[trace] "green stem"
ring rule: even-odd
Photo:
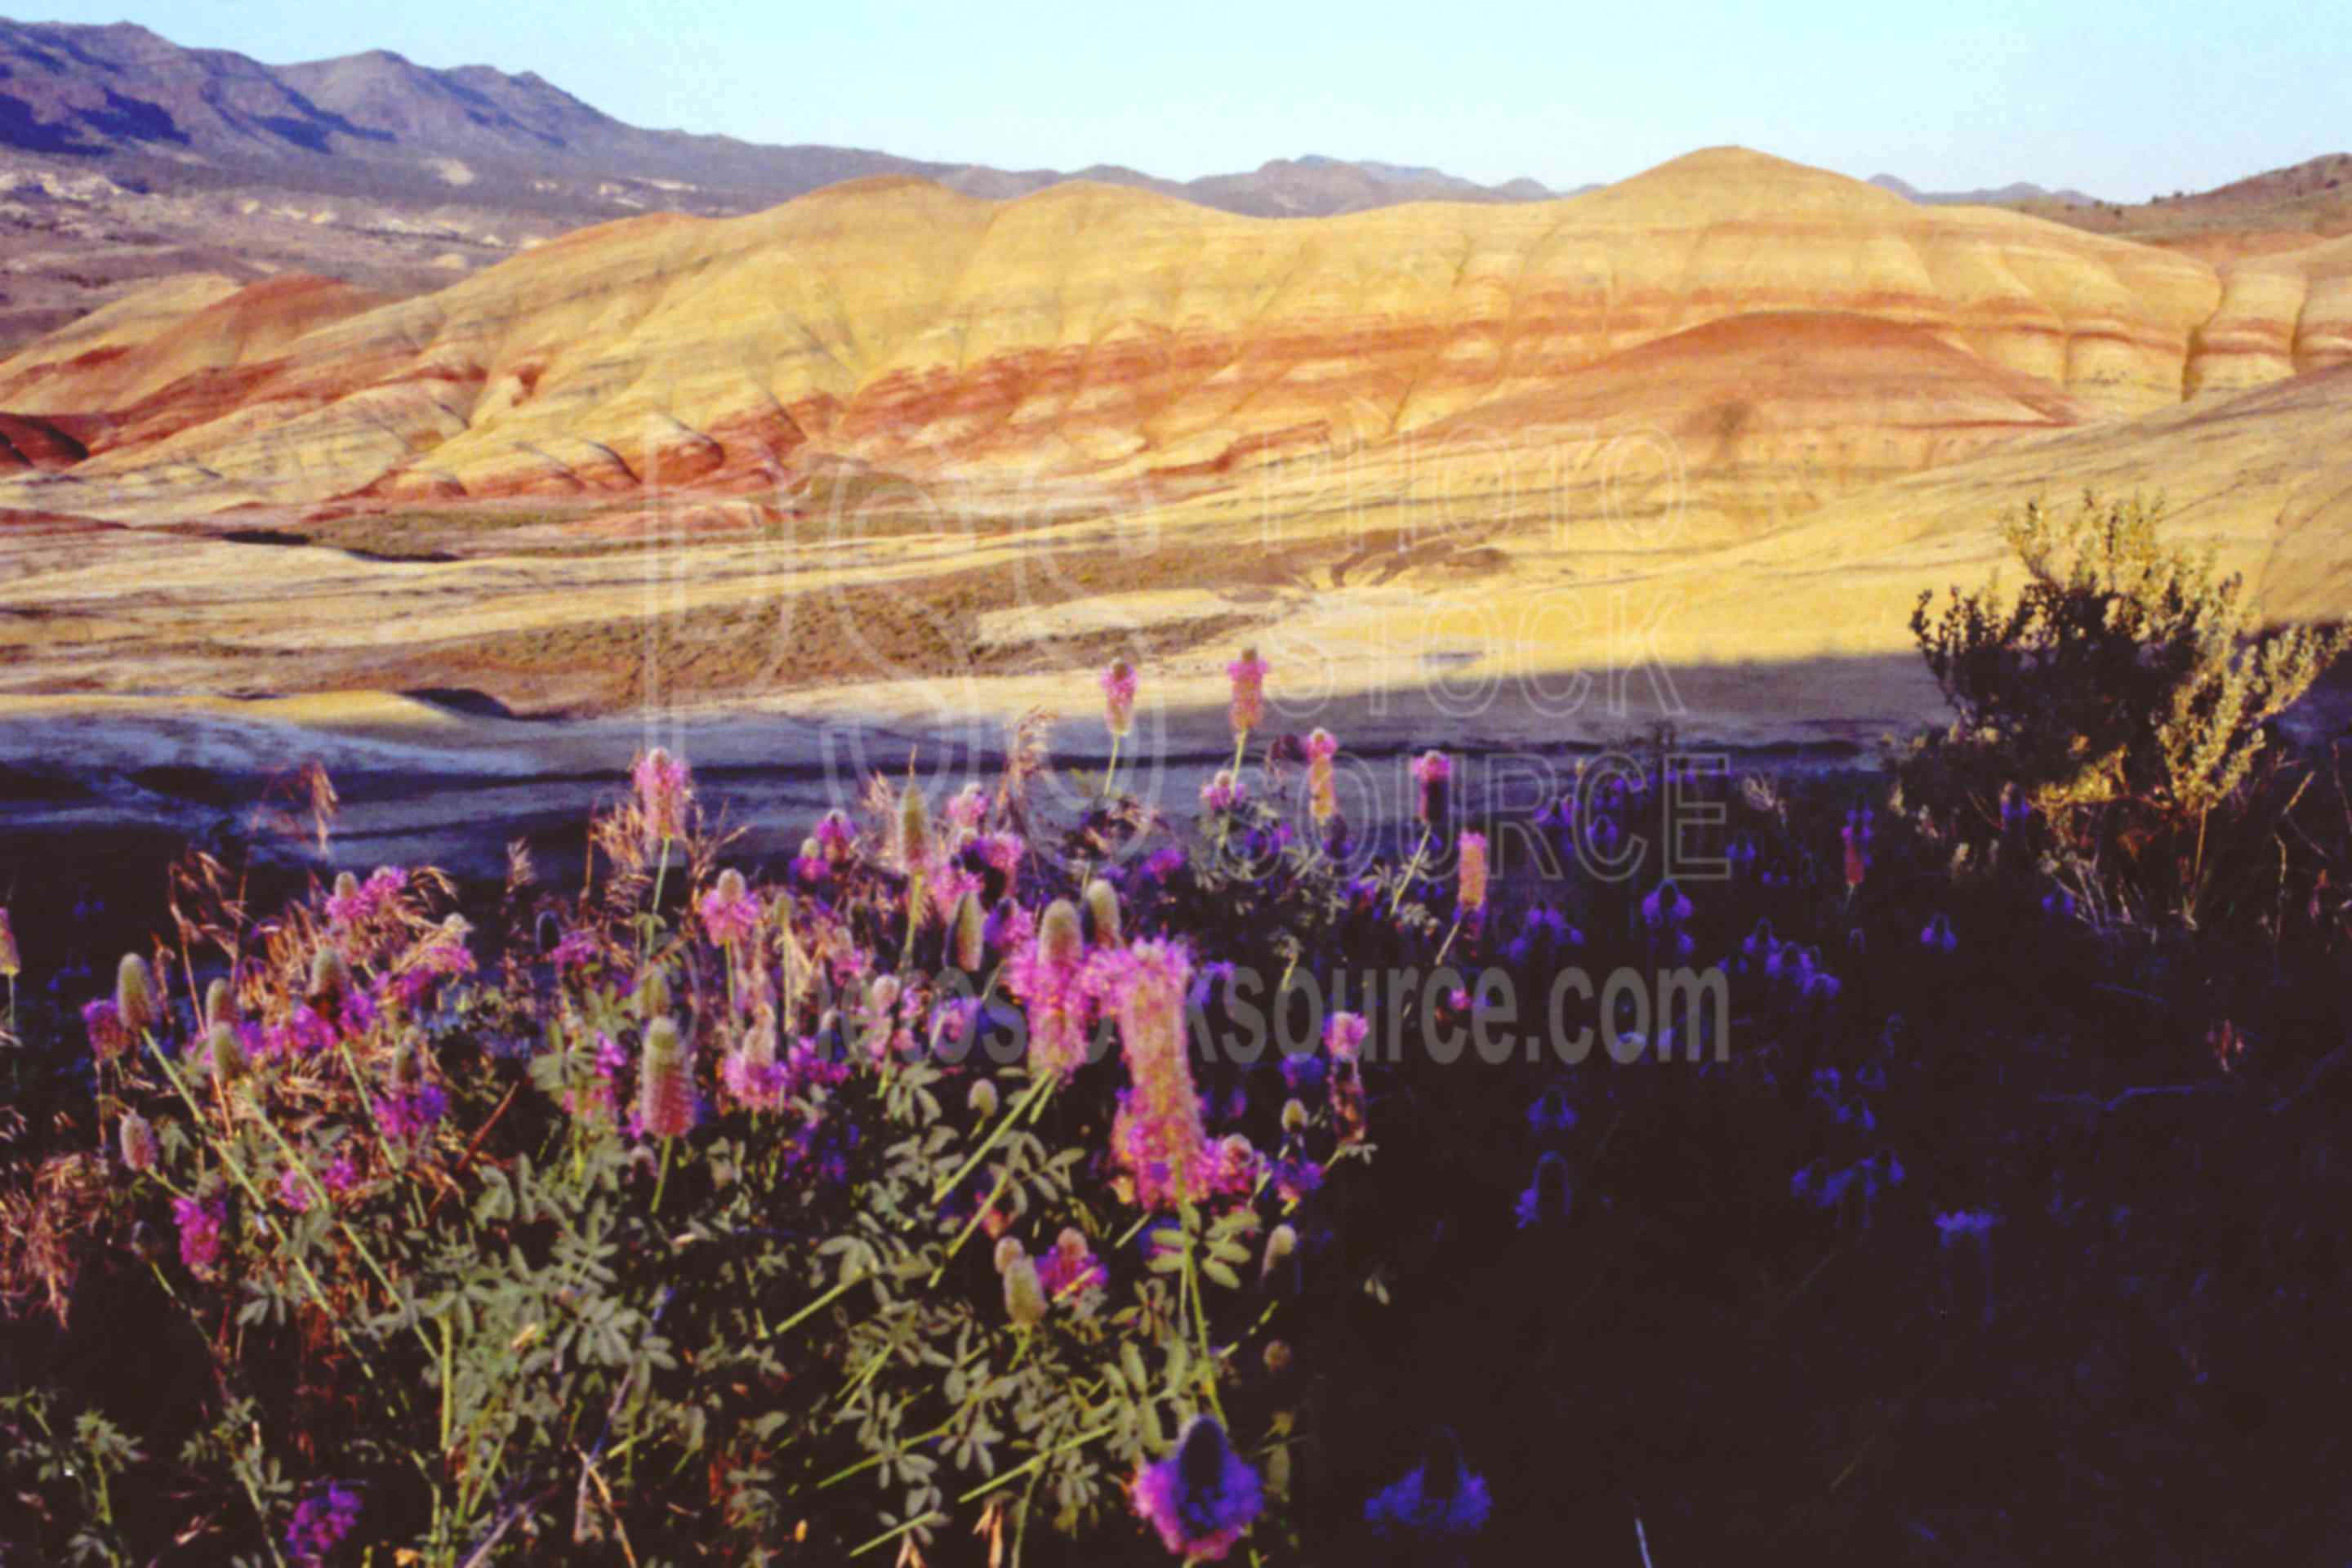
[[[1401,907],[1402,898],[1419,871],[1424,855],[1431,839],[1431,831],[1426,826],[1420,841],[1400,880],[1396,893],[1392,900],[1389,916],[1393,920]]]
[[[675,1140],[667,1135],[663,1138],[662,1158],[656,1188],[649,1214],[657,1215],[666,1185],[667,1178],[669,1169]]]
[[[946,1516],[934,1511],[922,1514],[867,1541],[852,1550],[847,1555],[855,1557],[916,1530],[934,1523],[944,1522]]]
[[[1217,1389],[1219,1364],[1211,1348],[1205,1301],[1196,1268],[1196,1243],[1193,1232],[1195,1221],[1189,1214],[1183,1226],[1183,1279],[1190,1300],[1194,1330],[1203,1366],[1203,1390],[1220,1424],[1228,1426]]]
[[[1101,799],[1108,801],[1111,796],[1113,781],[1116,775],[1122,737],[1115,731],[1111,737],[1111,744],[1105,775]]]
[[[340,1317],[320,1284],[305,1261],[290,1248],[284,1235],[268,1211],[266,1200],[226,1142],[215,1145],[224,1167],[246,1192],[252,1205],[252,1214],[310,1290],[324,1316],[373,1384],[375,1374],[366,1357],[344,1332]],[[203,1114],[186,1083],[164,1048],[149,1033],[142,1036],[192,1114],[201,1133],[204,1126]]]
[[[652,900],[646,913],[646,924],[642,928],[637,968],[643,969],[650,954],[652,935],[659,918],[658,914],[666,879],[667,869],[672,840],[669,835],[665,834],[661,841]]]
[[[1008,1166],[1003,1171],[986,1200],[978,1205],[949,1247],[945,1255],[928,1280],[926,1289],[936,1288],[949,1265],[1010,1183],[1012,1173]]]
[[[1114,1430],[1114,1425],[1107,1425],[1067,1440],[1054,1448],[1042,1453],[972,1489],[956,1499],[958,1505],[967,1504],[1005,1485],[1025,1473],[1068,1451],[1103,1436]]]
[[[1230,770],[1236,787],[1240,785],[1245,751],[1249,731],[1243,730],[1236,731],[1236,742],[1234,760]],[[1231,823],[1232,810],[1230,806],[1221,815],[1213,858],[1220,866],[1223,861]]]
[[[988,1136],[957,1171],[936,1188],[930,1200],[935,1204],[940,1202],[962,1182],[1011,1128],[1033,1101],[1042,1097],[1055,1080],[1053,1072],[1041,1070],[1033,1083],[1006,1112]]]
[[[398,1303],[402,1297],[389,1277],[345,1218],[320,1181],[266,1115],[257,1118],[265,1131],[275,1141],[286,1158],[289,1167],[300,1173],[316,1200],[335,1215],[337,1226],[393,1303]],[[425,1340],[421,1326],[415,1326],[415,1331],[429,1356],[434,1347]]]
[[[866,1279],[866,1276],[860,1275],[838,1283],[772,1330],[760,1336],[764,1340],[785,1333]]]
[[[1444,942],[1441,946],[1433,963],[1433,970],[1442,968],[1445,958],[1454,942],[1458,935],[1462,926],[1462,920],[1457,916]]]
[[[835,1472],[814,1484],[814,1490],[824,1490],[887,1462],[892,1456],[887,1453],[873,1455]],[[898,1451],[909,1449],[945,1435],[955,1426],[956,1418],[952,1418],[926,1433],[896,1444]]]

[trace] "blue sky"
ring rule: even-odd
[[[1861,176],[1890,171],[1926,189],[1971,188],[2024,179],[2123,200],[2213,184],[2352,145],[2352,30],[2311,0],[2247,0],[2219,9],[2158,0],[1916,6],[1746,5],[1657,0],[1622,5],[1322,3],[1164,5],[992,4],[794,5],[789,0],[407,0],[388,6],[275,0],[46,1],[44,20],[139,22],[183,44],[232,48],[276,64],[387,47],[426,65],[532,69],[623,121],[776,142],[824,142],[1014,168],[1117,163],[1181,179],[1310,152],[1436,165],[1488,183],[1527,174],[1558,188],[1621,177],[1696,147],[1732,142]]]

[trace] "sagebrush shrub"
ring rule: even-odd
[[[2041,817],[2061,846],[2077,851],[2120,845],[2127,858],[2184,831],[2201,838],[2211,814],[2242,796],[2269,742],[2272,721],[2301,698],[2352,641],[2352,628],[2259,628],[2240,575],[2219,575],[2214,552],[2193,553],[2163,542],[2161,501],[2103,500],[2089,491],[2072,513],[2052,512],[2036,500],[2002,521],[2002,538],[2025,576],[2013,599],[1994,581],[1975,591],[1951,587],[1938,614],[1932,591],[1923,592],[1909,623],[1923,658],[1958,717],[1947,731],[1922,739],[1903,762],[1906,797],[1941,812],[1960,833],[2005,831],[2029,814]],[[2192,910],[2204,871],[2197,850],[2171,894],[2178,908]]]

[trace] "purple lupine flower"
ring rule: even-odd
[[[1366,1522],[1380,1540],[1433,1541],[1467,1537],[1483,1529],[1492,1507],[1485,1478],[1469,1472],[1457,1439],[1450,1429],[1440,1428],[1433,1434],[1419,1467],[1368,1500],[1363,1512]]]
[[[1272,1170],[1272,1183],[1278,1196],[1286,1204],[1297,1204],[1321,1187],[1325,1173],[1322,1165],[1302,1155],[1286,1154],[1275,1162]]]
[[[1295,1053],[1286,1052],[1281,1058],[1280,1068],[1286,1089],[1294,1091],[1319,1086],[1326,1075],[1327,1064],[1319,1053],[1308,1050]]]
[[[2030,822],[2036,809],[2025,796],[2012,786],[2004,792],[2000,805],[2000,817],[2002,832],[2014,833]]]
[[[278,1200],[289,1209],[298,1214],[306,1213],[310,1205],[311,1194],[309,1184],[298,1167],[289,1163],[281,1172],[278,1184]]]
[[[1569,1131],[1577,1124],[1578,1117],[1568,1100],[1565,1086],[1556,1083],[1548,1087],[1530,1107],[1528,1115],[1531,1129],[1539,1136]]]
[[[1154,1526],[1168,1551],[1189,1563],[1222,1561],[1241,1539],[1264,1506],[1258,1475],[1232,1450],[1221,1424],[1212,1415],[1194,1416],[1170,1458],[1140,1466],[1129,1489],[1133,1510]]]
[[[1513,963],[1525,963],[1538,953],[1583,945],[1583,934],[1547,904],[1538,903],[1528,911],[1519,934],[1509,946],[1507,952]]]
[[[1664,927],[1677,928],[1691,918],[1694,907],[1672,879],[1662,882],[1642,900],[1641,910],[1644,923],[1654,931]]]
[[[1937,1215],[1934,1221],[1941,1240],[1948,1244],[1962,1237],[1984,1237],[1999,1223],[1999,1216],[1989,1211],[1976,1210],[1961,1210]]]
[[[444,1118],[448,1104],[446,1093],[438,1085],[427,1082],[379,1094],[374,1102],[378,1125],[388,1142],[408,1143],[422,1140]]]
[[[1919,936],[1920,944],[1928,950],[1947,953],[1953,952],[1957,946],[1957,938],[1945,913],[1937,912],[1922,930]]]
[[[321,1568],[331,1554],[355,1525],[362,1504],[357,1491],[339,1482],[330,1482],[322,1491],[315,1491],[298,1505],[285,1534],[288,1558],[298,1568]]]
[[[183,1262],[194,1274],[208,1279],[218,1263],[226,1208],[223,1200],[216,1196],[206,1199],[177,1197],[173,1200],[173,1209],[179,1234],[179,1247]]]
[[[1526,1229],[1549,1219],[1566,1220],[1571,1211],[1573,1196],[1565,1159],[1554,1150],[1538,1157],[1529,1184],[1518,1194],[1514,1212],[1517,1227]]]

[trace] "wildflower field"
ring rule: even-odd
[[[2347,1556],[2344,1216],[2352,1194],[2352,814],[2334,752],[2276,728],[2337,645],[2234,628],[2172,664],[2185,599],[2167,623],[2063,616],[2074,593],[2137,604],[2150,576],[2070,575],[2043,558],[2047,597],[1918,624],[1962,722],[1897,747],[1885,769],[1772,779],[1658,734],[1567,759],[1540,799],[1504,801],[1434,735],[1392,823],[1350,825],[1339,807],[1345,738],[1280,725],[1278,669],[1248,650],[1232,664],[1234,759],[1190,802],[1138,799],[1118,770],[1149,668],[1105,672],[1109,770],[1059,775],[1028,725],[988,778],[872,778],[777,863],[750,863],[686,759],[652,750],[619,769],[578,885],[458,886],[427,868],[340,868],[323,791],[312,884],[263,901],[243,861],[193,852],[152,896],[152,936],[101,970],[58,962],[26,889],[0,949],[9,990],[0,1161],[0,1562],[150,1563],[832,1563],[2325,1562]],[[2102,636],[2135,645],[2089,695],[2164,673],[2095,752],[2043,743]]]

